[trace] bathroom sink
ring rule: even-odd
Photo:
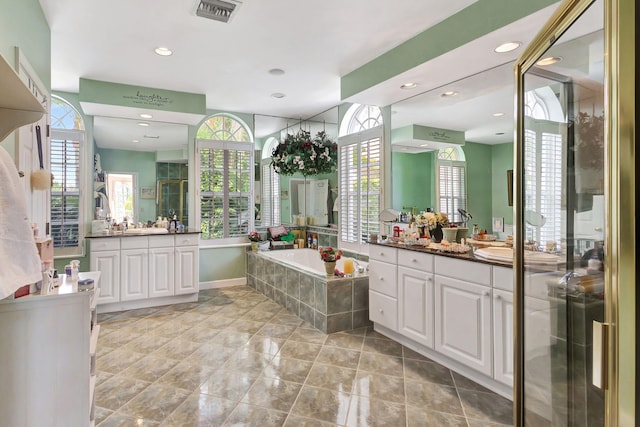
[[[513,249],[506,247],[486,247],[488,248],[477,249],[474,253],[476,257],[491,260],[503,262],[513,262]],[[542,252],[525,251],[524,255],[525,259],[525,264],[556,264],[563,261],[561,258],[555,255]]]
[[[168,230],[164,228],[130,228],[125,231],[124,234],[129,235],[140,235],[161,234],[167,234]]]

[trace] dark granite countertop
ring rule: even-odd
[[[421,245],[407,245],[400,243],[390,243],[368,242],[373,245],[383,246],[412,251],[426,253],[469,261],[477,262],[486,264],[512,268],[512,264],[503,262],[474,257],[473,250],[465,253],[456,253],[439,251],[434,249],[430,249]]]
[[[152,236],[150,237],[159,236],[177,235],[192,234],[200,234],[202,231],[192,229],[188,229],[183,232],[154,233],[152,232],[130,233],[115,232],[103,233],[97,233],[95,234],[89,233],[84,237],[89,238],[101,238],[124,237],[131,237]]]

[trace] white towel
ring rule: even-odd
[[[4,148],[0,146],[0,259],[2,263],[0,270],[0,299],[3,299],[15,292],[20,287],[41,280],[41,264],[33,236],[26,208],[25,196],[19,182],[19,176],[12,159]]]

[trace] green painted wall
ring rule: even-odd
[[[51,85],[51,37],[49,28],[38,0],[22,0],[18,1],[8,0],[0,0],[0,53],[11,66],[15,67],[16,56],[14,47],[19,47],[35,71],[45,87],[50,91]],[[2,147],[15,159],[15,138],[13,132],[1,142]]]
[[[245,277],[246,271],[246,247],[241,246],[237,247],[205,248],[200,248],[199,255],[199,276],[200,282],[207,282]]]
[[[517,20],[527,16],[543,8],[558,2],[557,0],[479,0],[471,5],[394,48],[341,78],[341,99],[345,99],[450,51]]]
[[[140,187],[156,187],[156,171],[155,152],[147,152],[104,149],[98,148],[98,152],[101,157],[101,162],[103,170],[108,173],[120,172],[125,173],[133,173],[137,174],[138,217],[135,218],[135,222],[151,220],[155,220],[156,214],[156,208],[155,199],[144,199],[140,198]],[[114,218],[119,222],[123,219],[121,218]]]
[[[399,211],[406,207],[416,207],[419,211],[423,211],[429,208],[435,208],[434,183],[434,153],[432,152],[413,154],[394,152],[392,155],[392,204],[393,208]]]
[[[468,212],[473,215],[472,224],[476,224],[480,227],[491,231],[492,219],[492,170],[491,147],[490,145],[479,144],[471,142],[467,142],[463,148],[467,164],[467,186]]]
[[[513,169],[513,151],[514,147],[513,143],[506,143],[491,146],[492,168],[492,211],[494,217],[504,217],[504,224],[513,224],[513,206],[508,206],[507,191],[507,170]]]

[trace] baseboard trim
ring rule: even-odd
[[[193,293],[166,297],[151,298],[113,303],[98,303],[97,310],[99,314],[120,311],[168,305],[192,302],[198,302],[198,292]]]
[[[200,282],[199,287],[200,290],[223,288],[227,287],[247,285],[247,281],[246,277],[242,277],[238,278],[218,280],[205,282]]]

